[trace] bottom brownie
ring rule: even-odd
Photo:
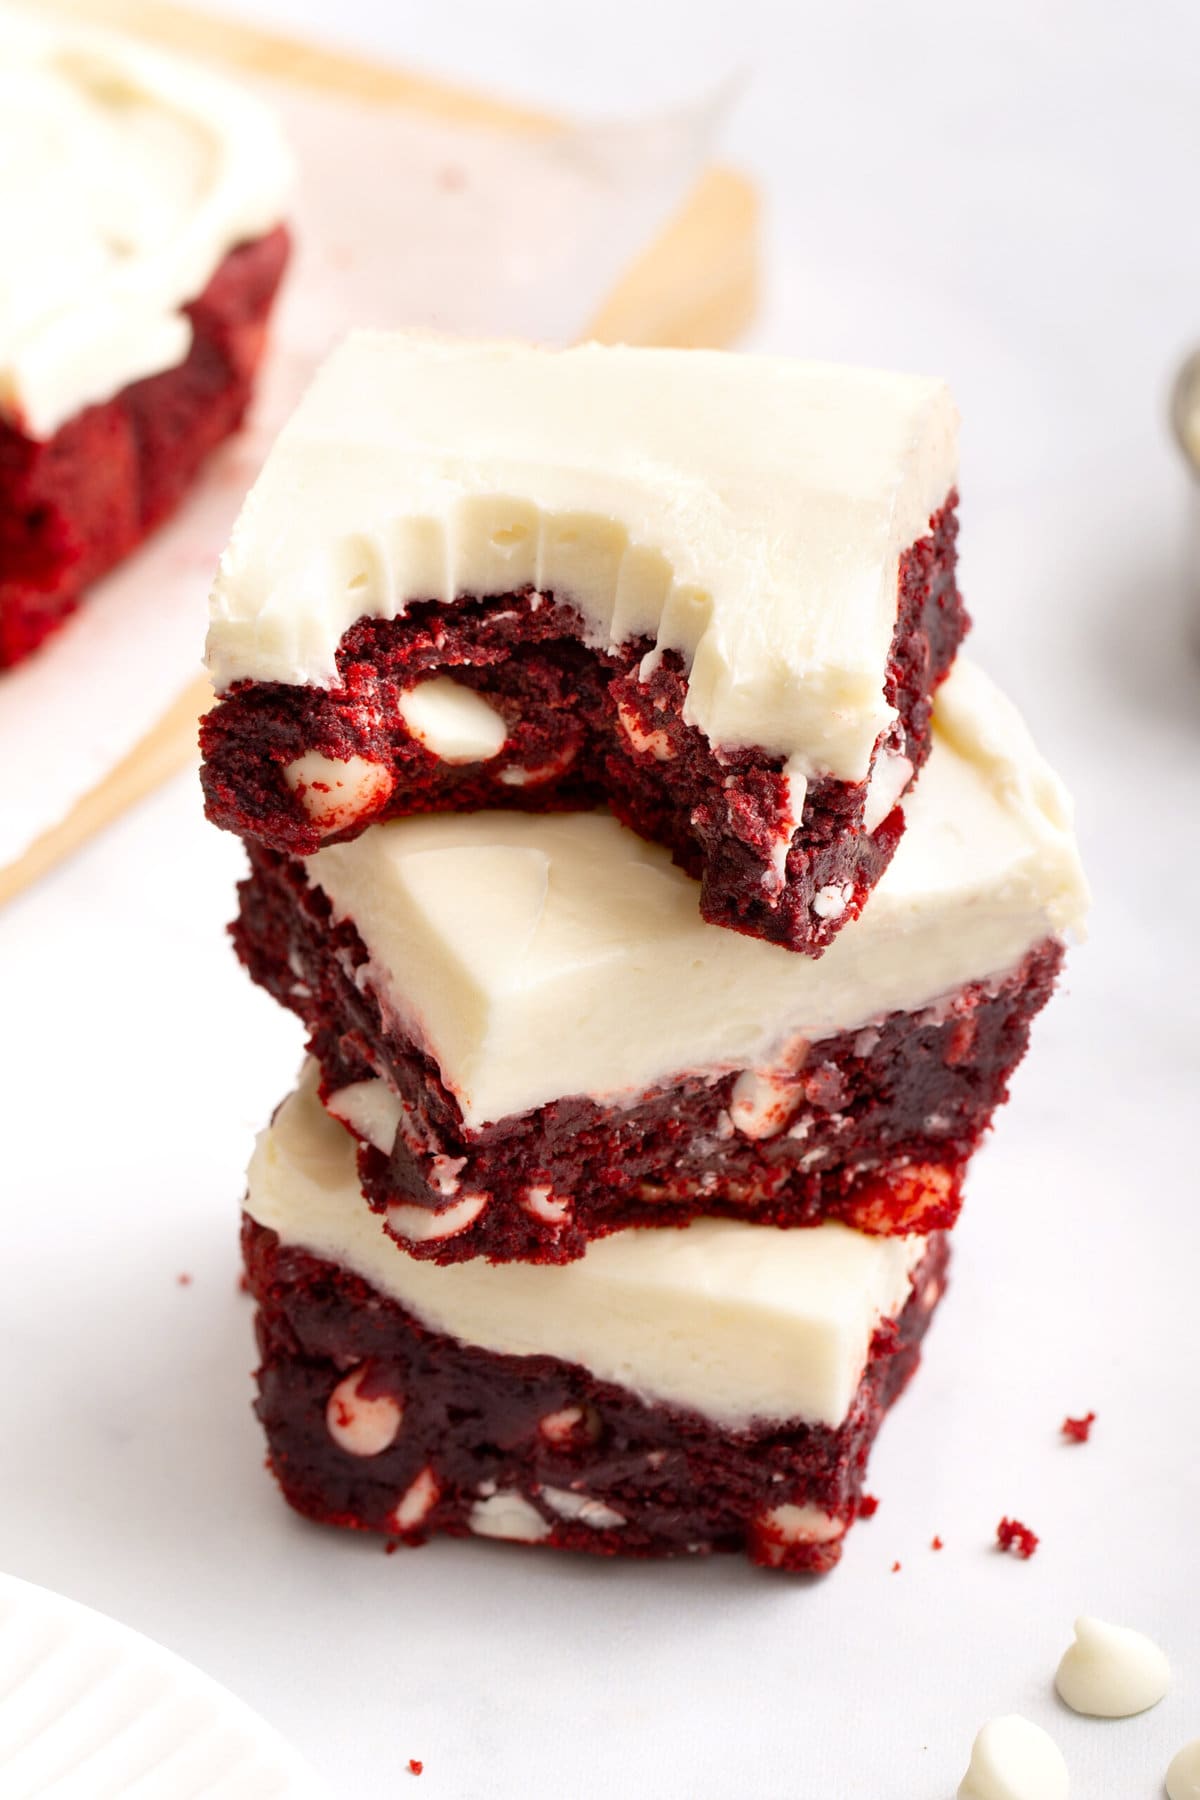
[[[258,1415],[267,1433],[271,1465],[289,1503],[306,1516],[416,1545],[432,1535],[483,1536],[635,1558],[743,1550],[756,1563],[806,1572],[831,1568],[858,1507],[869,1451],[884,1414],[915,1371],[923,1335],[945,1285],[947,1237],[875,1239],[830,1224],[802,1234],[712,1220],[674,1231],[624,1233],[591,1246],[586,1259],[563,1268],[475,1263],[442,1268],[412,1259],[386,1235],[360,1195],[347,1138],[321,1109],[309,1081],[283,1105],[252,1161],[242,1238],[248,1285],[258,1305]]]

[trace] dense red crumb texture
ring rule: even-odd
[[[401,1096],[405,1111],[390,1154],[361,1142],[358,1167],[366,1195],[377,1208],[417,1206],[444,1213],[469,1194],[485,1202],[463,1229],[417,1243],[397,1233],[414,1254],[447,1263],[483,1254],[495,1260],[568,1261],[584,1252],[589,1239],[626,1226],[680,1225],[699,1215],[718,1214],[783,1226],[812,1225],[831,1218],[876,1234],[923,1233],[951,1226],[958,1214],[964,1169],[1027,1046],[1030,1022],[1050,994],[1063,954],[1058,942],[1043,942],[1007,979],[973,986],[920,1014],[893,1013],[872,1027],[818,1041],[790,1069],[776,1133],[752,1138],[736,1128],[729,1110],[736,1074],[693,1074],[618,1107],[577,1095],[469,1132],[432,1059],[384,1013],[365,974],[366,950],[351,923],[334,924],[324,892],[308,883],[303,865],[252,844],[252,875],[240,888],[240,914],[231,930],[239,955],[254,979],[303,1020],[322,1070],[322,1096],[378,1074]]]
[[[824,1571],[838,1560],[844,1533],[856,1516],[870,1447],[886,1412],[918,1365],[920,1342],[944,1287],[948,1245],[936,1237],[915,1274],[912,1296],[899,1318],[878,1330],[853,1409],[839,1429],[795,1423],[726,1431],[693,1411],[646,1402],[572,1364],[547,1356],[516,1357],[489,1353],[425,1329],[409,1313],[342,1268],[280,1245],[275,1234],[245,1219],[242,1250],[258,1309],[258,1415],[267,1433],[271,1466],[289,1503],[313,1520],[381,1533],[410,1545],[436,1535],[471,1536],[473,1507],[490,1493],[516,1495],[533,1508],[548,1529],[540,1545],[636,1558],[742,1551],[757,1563],[793,1571]],[[373,1454],[353,1454],[332,1438],[327,1420],[335,1390],[350,1377],[363,1400],[392,1399],[396,1424],[391,1441]],[[784,1505],[817,1507],[832,1520],[821,1542],[772,1515]],[[597,1502],[601,1522],[563,1518],[544,1490]]]
[[[1095,1411],[1090,1411],[1081,1417],[1065,1417],[1061,1427],[1062,1435],[1069,1441],[1077,1443],[1085,1443],[1089,1440],[1092,1426],[1096,1419]]]
[[[1032,1530],[1016,1519],[1003,1517],[997,1528],[996,1539],[998,1548],[1004,1552],[1010,1552],[1027,1561],[1035,1552],[1039,1543],[1039,1538]]]
[[[344,635],[336,657],[341,685],[329,690],[264,683],[240,683],[208,714],[202,728],[206,809],[213,822],[281,851],[303,856],[391,816],[503,806],[532,810],[578,810],[607,802],[625,823],[669,851],[699,881],[705,919],[816,955],[860,909],[891,858],[904,824],[897,807],[869,835],[862,824],[867,784],[813,779],[780,876],[777,856],[788,816],[782,760],[753,748],[721,749],[682,719],[688,679],[678,654],[667,652],[643,681],[639,666],[654,646],[641,638],[606,652],[586,646],[579,612],[552,596],[525,591],[499,596],[413,604],[395,621],[360,620]],[[951,665],[968,622],[955,582],[956,494],[901,561],[898,618],[884,690],[899,722],[875,753],[900,750],[919,770],[930,749],[932,695]],[[438,758],[409,732],[398,712],[401,695],[421,681],[446,674],[480,693],[505,719],[509,733],[501,752],[484,763],[452,764]],[[324,837],[284,775],[289,764],[310,750],[336,760],[362,756],[388,772],[357,817]],[[843,913],[824,919],[811,909],[819,891],[831,887],[850,893]]]
[[[0,668],[20,662],[66,620],[87,588],[129,554],[180,503],[206,456],[241,425],[265,342],[267,319],[289,255],[289,234],[281,227],[227,254],[201,296],[184,309],[194,328],[192,346],[183,364],[127,386],[108,401],[85,408],[44,442],[28,437],[17,426],[0,419]]]

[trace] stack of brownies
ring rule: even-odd
[[[829,1568],[856,1513],[873,1435],[912,1372],[943,1281],[965,1171],[1050,992],[1086,898],[1064,795],[1009,702],[956,652],[967,623],[955,582],[956,414],[941,383],[774,359],[587,346],[563,352],[363,332],[335,352],[279,440],[244,508],[215,587],[209,655],[220,699],[203,726],[207,812],[250,851],[234,941],[252,977],[304,1021],[311,1059],[259,1143],[250,1169],[243,1242],[261,1349],[258,1410],[286,1498],[305,1515],[415,1543],[441,1532],[638,1556],[732,1550],[791,1571]]]

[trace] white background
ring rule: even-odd
[[[1200,13],[1194,6],[1057,4],[796,5],[537,1],[401,6],[378,0],[256,0],[254,12],[565,110],[613,114],[687,96],[739,66],[749,77],[729,143],[767,191],[770,253],[758,346],[946,373],[964,410],[963,572],[978,654],[1012,690],[1077,794],[1095,918],[973,1178],[952,1289],[930,1340],[926,1367],[882,1435],[869,1482],[882,1501],[825,1583],[787,1582],[735,1564],[612,1567],[492,1546],[436,1546],[409,1556],[301,1526],[276,1499],[249,1411],[250,1309],[236,1291],[236,1203],[251,1135],[287,1086],[299,1032],[240,976],[222,938],[239,851],[202,822],[194,778],[182,779],[0,919],[6,1247],[0,1257],[0,1563],[146,1629],[227,1682],[309,1752],[342,1796],[406,1794],[406,1759],[422,1757],[421,1800],[629,1795],[664,1800],[949,1800],[982,1720],[1015,1709],[1051,1728],[1070,1760],[1076,1800],[1151,1800],[1174,1747],[1200,1730],[1200,1468],[1197,1457],[1200,1234],[1195,1171],[1200,673],[1181,624],[1186,485],[1163,426],[1169,372],[1200,329],[1200,233],[1195,229]],[[1054,1702],[1049,1677],[1081,1609],[1149,1629],[1174,1658],[1177,1690],[1146,1718],[1107,1726],[1075,1719]],[[1028,1565],[988,1549],[1002,1512],[1030,1522],[1044,1542]],[[1089,1446],[1059,1441],[1062,1415],[1098,1411]]]

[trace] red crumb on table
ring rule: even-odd
[[[1062,1435],[1069,1441],[1077,1443],[1084,1443],[1088,1441],[1096,1415],[1095,1411],[1090,1411],[1080,1418],[1066,1417],[1061,1426]]]
[[[931,1549],[938,1552],[944,1548],[944,1543],[939,1535],[935,1535],[931,1541]]]
[[[900,1572],[902,1567],[901,1562],[898,1560],[893,1563],[891,1570],[892,1573]]]
[[[414,1758],[409,1760],[407,1767],[410,1773],[417,1776],[421,1775],[423,1771],[423,1761]]]
[[[187,1287],[191,1285],[193,1278],[191,1274],[186,1272],[180,1272],[177,1277],[177,1284],[181,1287]]]
[[[877,1511],[879,1504],[878,1498],[869,1494],[862,1494],[859,1499],[857,1507],[857,1517],[863,1519],[872,1517]]]
[[[1004,1517],[997,1527],[996,1539],[999,1549],[1004,1552],[1011,1552],[1023,1559],[1027,1560],[1033,1555],[1038,1546],[1040,1540],[1033,1531],[1018,1520]]]

